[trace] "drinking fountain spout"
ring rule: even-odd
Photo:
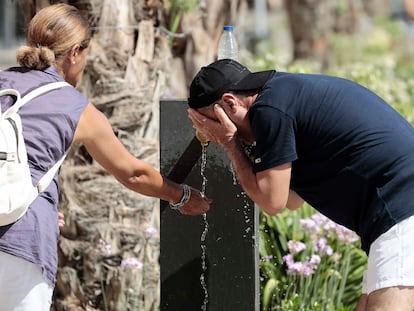
[[[202,133],[197,130],[196,129],[195,135],[197,139],[198,139],[202,146],[208,146],[209,142],[209,141]]]

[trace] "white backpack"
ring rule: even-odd
[[[42,177],[37,185],[33,186],[29,168],[26,149],[22,132],[22,125],[18,110],[25,104],[34,98],[53,89],[69,86],[67,82],[55,82],[40,87],[30,92],[22,98],[17,90],[13,89],[6,89],[0,90],[0,96],[9,95],[16,97],[16,102],[8,109],[3,114],[0,106],[0,226],[8,225],[14,222],[24,215],[30,205],[38,195],[48,187],[64,159],[66,154]]]

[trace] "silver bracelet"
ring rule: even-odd
[[[180,201],[177,203],[169,202],[170,208],[176,210],[180,210],[181,207],[188,203],[189,200],[191,195],[191,190],[189,186],[185,184],[181,184],[182,187],[184,192],[182,197]]]

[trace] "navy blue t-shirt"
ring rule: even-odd
[[[249,116],[256,142],[253,168],[256,173],[292,161],[292,172],[291,187],[309,204],[334,221],[345,226],[359,234],[363,249],[368,252],[370,244],[381,234],[398,222],[414,214],[414,129],[404,118],[382,99],[366,88],[349,80],[324,75],[304,74],[295,74],[276,72],[267,83],[249,111]]]

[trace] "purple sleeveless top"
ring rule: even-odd
[[[73,87],[67,86],[44,94],[34,99],[22,107],[19,113],[22,119],[23,133],[26,145],[33,184],[37,183],[40,178],[60,159],[72,143],[75,131],[82,113],[88,103],[88,99]],[[0,251],[17,256],[38,265],[42,268],[43,275],[48,284],[54,287],[57,268],[57,246],[59,234],[57,209],[58,201],[58,178],[57,173],[48,188],[35,199],[24,216],[12,225],[0,226]],[[48,83],[63,80],[54,67],[50,67],[43,71],[29,69],[18,67],[14,67],[0,72],[0,89],[9,88],[17,89],[23,96],[33,89]],[[12,102],[10,97],[0,97],[0,103],[3,111],[9,107]]]

